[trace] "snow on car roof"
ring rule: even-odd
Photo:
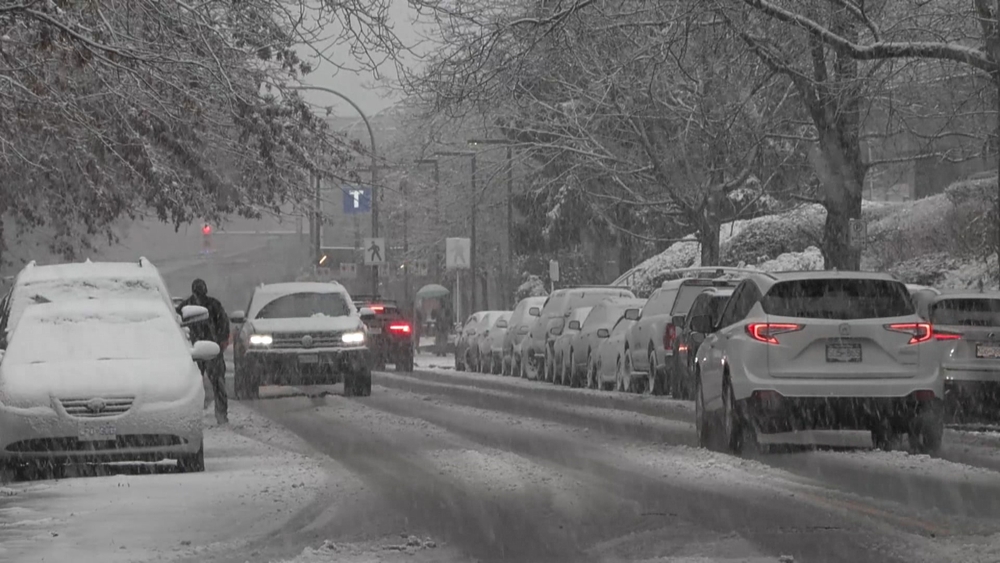
[[[112,317],[126,321],[139,322],[157,317],[166,317],[171,318],[173,313],[164,303],[158,300],[122,298],[124,299],[82,299],[38,304],[27,308],[24,314],[24,319],[65,319],[90,318],[99,319],[103,317]]]
[[[256,293],[263,295],[282,295],[300,292],[327,293],[347,293],[346,288],[338,282],[283,282],[282,283],[264,284],[257,288]]]
[[[89,262],[42,265],[36,265],[23,269],[18,282],[25,283],[33,283],[59,280],[93,278],[117,278],[121,277],[136,278],[147,278],[155,279],[159,274],[153,265],[146,260],[142,266],[139,262]]]

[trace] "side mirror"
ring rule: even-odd
[[[641,316],[641,310],[637,308],[632,308],[625,311],[624,318],[631,321],[637,321]]]
[[[675,327],[684,327],[686,320],[686,315],[673,315],[671,322]]]
[[[691,318],[690,320],[689,327],[692,331],[704,334],[708,334],[714,332],[714,328],[711,317],[707,315],[699,315]]]
[[[193,345],[191,353],[193,359],[197,361],[203,361],[210,360],[218,356],[221,350],[219,345],[215,342],[202,340],[203,341],[198,341]]]
[[[483,337],[487,337],[489,334],[489,329],[486,329],[482,334]]]
[[[560,336],[562,332],[562,328],[555,326],[556,327],[552,327],[549,331],[550,334],[554,336]]]
[[[540,316],[540,309],[537,307],[530,307],[528,313],[531,316],[537,317]]]
[[[581,326],[580,321],[576,320],[574,320],[569,322],[568,328],[571,330],[580,330]]]
[[[182,326],[187,326],[209,320],[209,313],[208,309],[202,306],[194,305],[188,305],[183,307],[181,312],[182,322]]]
[[[597,333],[598,338],[607,338],[611,335],[610,334],[609,330],[605,328],[601,328],[597,331],[596,335]]]
[[[243,311],[235,311],[229,315],[231,324],[244,324],[246,321],[246,313]]]
[[[705,334],[700,332],[692,332],[690,335],[691,342],[693,343],[695,348],[703,343],[705,339]]]
[[[527,335],[529,332],[529,328],[527,325],[523,325],[518,329],[517,334],[520,335]]]
[[[502,320],[498,320],[496,324],[496,328],[507,328],[509,323],[505,320],[500,319]]]
[[[359,316],[364,320],[373,319],[376,315],[373,309],[366,307],[362,307],[359,311]]]

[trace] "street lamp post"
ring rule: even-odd
[[[310,86],[287,86],[287,88],[295,90],[308,90],[325,92],[341,98],[354,108],[361,117],[368,131],[371,151],[371,187],[372,191],[371,206],[371,216],[372,220],[371,227],[373,239],[378,237],[379,225],[377,183],[377,151],[375,137],[368,117],[354,101],[339,91],[324,87]],[[372,266],[372,293],[378,295],[378,266]],[[319,184],[317,180],[317,192],[319,189]]]
[[[473,312],[477,310],[477,297],[478,293],[477,286],[477,234],[476,230],[477,226],[477,210],[476,199],[477,195],[476,180],[477,153],[473,151],[439,151],[433,156],[452,156],[469,157],[471,161],[470,223],[470,250],[471,306]]]
[[[503,145],[506,149],[507,173],[507,182],[506,205],[507,216],[506,221],[507,239],[507,248],[506,265],[508,279],[513,279],[513,197],[513,142],[502,139],[471,139],[467,141],[471,146],[484,145]],[[508,299],[513,299],[513,292],[511,287],[505,287],[504,304],[508,303]]]

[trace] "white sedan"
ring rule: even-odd
[[[177,460],[180,472],[204,471],[202,411],[205,402],[201,374],[194,360],[208,360],[219,354],[218,344],[202,340],[191,347],[173,313],[162,301],[133,299],[94,300],[37,304],[27,308],[0,362],[0,469],[30,471],[29,475],[43,468],[58,475],[68,462],[142,461]]]

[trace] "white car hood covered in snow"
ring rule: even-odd
[[[363,324],[360,318],[355,316],[339,316],[335,317],[319,316],[299,318],[287,318],[255,319],[250,322],[254,331],[259,333],[286,332],[316,332],[362,330]]]
[[[0,403],[17,407],[50,406],[51,398],[68,399],[107,398],[127,396],[144,403],[178,400],[189,395],[202,384],[200,373],[191,359],[174,359],[141,360],[127,359],[47,363],[7,366],[0,367]]]

